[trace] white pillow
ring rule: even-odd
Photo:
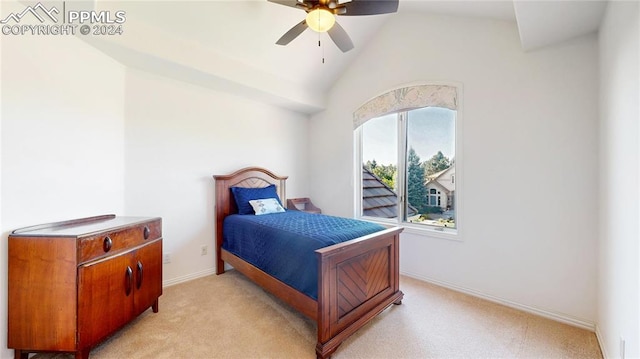
[[[280,204],[277,199],[273,198],[267,198],[265,199],[250,200],[249,202],[253,209],[256,215],[261,215],[265,214],[278,213],[285,212],[285,210]]]

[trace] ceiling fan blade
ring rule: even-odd
[[[342,52],[346,52],[354,48],[352,41],[344,29],[336,22],[333,26],[328,32],[329,35],[334,42]]]
[[[352,0],[352,1],[344,4],[345,12],[339,15],[346,16],[373,15],[392,13],[397,12],[399,0]]]
[[[298,8],[305,9],[303,8],[308,8],[308,5],[306,3],[300,2],[296,0],[268,0],[266,1],[270,2],[290,7]]]
[[[305,19],[303,21],[299,23],[293,27],[282,36],[276,43],[276,44],[281,45],[286,45],[289,43],[309,27],[308,26]]]

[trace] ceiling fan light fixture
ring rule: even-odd
[[[329,11],[325,9],[321,8],[316,8],[308,13],[306,17],[306,22],[309,27],[313,30],[317,32],[325,32],[331,29],[335,23],[335,16]]]

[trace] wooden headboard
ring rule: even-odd
[[[215,209],[216,257],[217,265],[216,272],[221,273],[224,264],[220,257],[220,249],[223,243],[222,224],[225,217],[238,212],[236,204],[230,189],[232,187],[257,188],[265,187],[271,184],[275,184],[277,189],[277,193],[282,203],[286,203],[286,182],[287,176],[278,176],[268,170],[258,167],[247,167],[227,175],[214,175],[215,185]]]

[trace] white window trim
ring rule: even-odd
[[[455,146],[456,150],[456,177],[455,182],[456,194],[455,198],[456,218],[456,225],[455,229],[405,222],[399,219],[404,217],[404,206],[399,206],[397,219],[387,219],[375,217],[362,216],[362,126],[358,126],[354,131],[354,187],[355,191],[354,202],[354,217],[360,219],[389,226],[399,226],[405,229],[404,233],[408,233],[423,236],[458,241],[463,241],[463,223],[464,211],[463,206],[464,191],[463,138],[464,108],[463,101],[464,97],[462,84],[457,82],[422,82],[403,85],[397,88],[405,88],[415,86],[443,85],[457,87],[455,135],[456,142]],[[398,153],[398,157],[406,155],[406,139],[404,126],[398,120],[399,134]],[[404,159],[398,158],[398,173],[404,173]],[[404,186],[404,176],[398,176],[398,187]],[[386,91],[382,94],[390,92]]]

